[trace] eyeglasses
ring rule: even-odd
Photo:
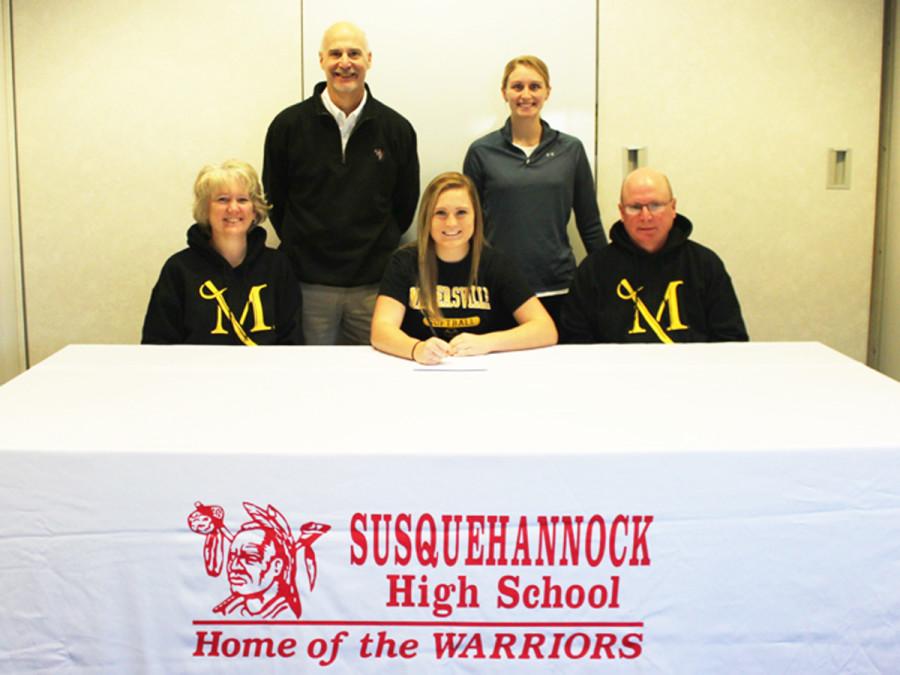
[[[629,215],[633,216],[640,215],[645,207],[651,215],[655,215],[663,211],[673,201],[670,200],[662,203],[657,202],[653,202],[646,204],[629,204],[623,206],[623,210]]]

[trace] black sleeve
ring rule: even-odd
[[[586,344],[598,342],[590,327],[597,322],[594,314],[596,303],[596,290],[593,269],[593,255],[588,255],[578,267],[571,286],[562,307],[560,319],[560,343],[577,344]]]
[[[277,335],[276,343],[280,345],[305,345],[302,323],[302,296],[299,284],[293,272],[289,261],[286,256],[277,251],[273,251],[276,255],[276,270],[274,275],[277,285],[276,327]]]
[[[269,212],[268,216],[277,234],[281,237],[281,230],[288,192],[290,172],[288,157],[288,137],[287,126],[282,120],[282,115],[278,115],[273,121],[268,129],[265,140],[262,173],[262,181],[267,200],[272,206]]]
[[[578,149],[574,182],[574,192],[573,207],[577,228],[587,253],[591,253],[606,244],[606,236],[602,226],[597,200],[594,179],[582,144],[578,141]]]
[[[742,316],[739,303],[731,280],[720,258],[710,251],[711,259],[711,273],[708,296],[706,303],[706,316],[708,332],[708,341],[713,342],[736,341],[748,341],[749,337]]]
[[[462,173],[470,178],[474,183],[481,202],[482,209],[484,208],[485,186],[484,184],[485,180],[483,167],[481,162],[477,155],[473,145],[469,146],[464,160]]]
[[[184,315],[184,280],[175,263],[170,258],[163,267],[158,280],[152,291],[143,326],[141,344],[182,344],[186,341],[187,332]]]
[[[504,305],[512,314],[528,300],[535,295],[524,276],[511,258],[502,254],[495,250],[485,250],[482,255],[486,257],[486,264],[483,268],[486,278],[481,283],[488,286],[492,297],[498,297],[502,305]]]
[[[393,214],[401,235],[407,231],[412,223],[419,197],[420,181],[420,170],[417,152],[417,140],[415,130],[407,122],[408,134],[404,156],[398,167],[398,173],[393,196]]]
[[[410,288],[414,286],[417,278],[417,254],[414,248],[404,247],[395,252],[388,261],[379,289],[378,294],[393,298],[405,306],[408,306]]]

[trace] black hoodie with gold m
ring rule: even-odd
[[[301,299],[299,286],[286,255],[265,246],[266,232],[262,227],[254,227],[248,232],[246,258],[234,269],[212,246],[209,236],[199,224],[193,224],[187,232],[188,248],[176,253],[167,260],[153,289],[143,326],[142,344],[266,345],[283,344],[302,344]]]
[[[677,214],[665,244],[660,251],[649,253],[634,244],[620,220],[610,230],[611,243],[589,255],[579,266],[562,310],[560,325],[562,341],[570,343],[650,343],[748,341],[748,336],[731,280],[720,258],[711,250],[689,239],[693,224],[685,217]]]

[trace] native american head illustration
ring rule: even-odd
[[[195,501],[195,509],[188,517],[187,522],[192,531],[205,536],[203,554],[207,575],[218,578],[225,566],[231,591],[230,596],[214,607],[212,612],[227,615],[235,614],[260,619],[272,619],[285,612],[291,612],[298,619],[301,615],[301,605],[296,576],[301,550],[310,590],[314,590],[317,574],[316,556],[311,544],[331,529],[329,525],[313,522],[302,524],[295,538],[287,520],[279,510],[270,505],[265,510],[249,501],[242,504],[250,518],[233,534],[224,523],[224,508]],[[225,540],[229,542],[226,565]]]

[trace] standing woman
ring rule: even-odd
[[[426,364],[440,363],[446,356],[465,356],[545,346],[557,343],[557,333],[554,323],[515,266],[503,255],[484,245],[482,216],[476,190],[471,180],[458,172],[447,172],[435,177],[423,192],[417,219],[417,241],[398,250],[389,261],[376,301],[371,330],[371,344],[379,350]]]
[[[550,80],[547,65],[536,56],[524,55],[513,59],[505,66],[501,92],[511,111],[504,127],[473,142],[465,158],[463,172],[475,182],[484,211],[486,238],[498,250],[508,255],[520,266],[532,288],[556,321],[576,268],[574,256],[567,234],[567,224],[573,209],[580,235],[588,254],[606,243],[596,199],[594,181],[583,145],[577,138],[551,128],[541,117],[541,111],[550,94]]]
[[[299,286],[285,254],[265,246],[266,232],[259,224],[265,220],[269,209],[257,173],[250,164],[231,159],[220,166],[205,166],[198,174],[194,186],[193,224],[187,232],[188,247],[168,258],[152,291],[143,327],[142,344],[268,345],[275,344],[303,344],[300,321],[301,299]]]

